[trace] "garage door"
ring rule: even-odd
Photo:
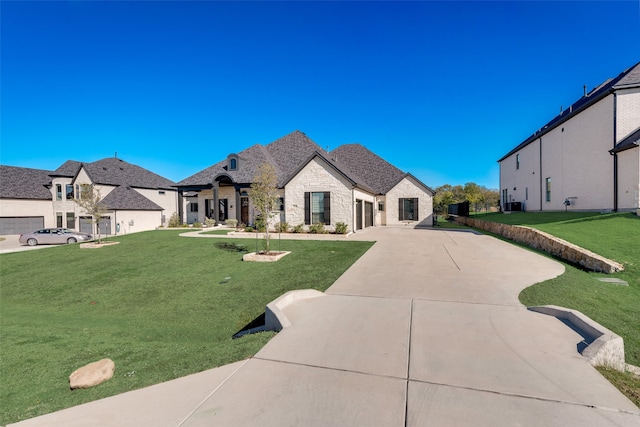
[[[34,231],[38,229],[44,228],[44,217],[0,217],[0,235],[12,235],[30,232]]]

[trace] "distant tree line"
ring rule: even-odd
[[[448,205],[469,201],[471,212],[489,212],[498,210],[500,202],[500,195],[499,190],[493,189],[489,189],[472,182],[467,182],[464,186],[460,185],[453,186],[449,184],[445,184],[436,188],[436,194],[433,199],[434,207],[434,212],[439,215],[443,215],[447,213]]]

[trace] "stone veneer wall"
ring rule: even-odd
[[[607,273],[613,273],[624,269],[623,265],[617,262],[610,260],[571,243],[558,238],[554,236],[532,228],[479,220],[471,218],[457,216],[455,221],[465,225],[484,230],[497,234],[514,241],[525,244],[533,248],[541,250],[574,264],[579,265],[589,270]]]

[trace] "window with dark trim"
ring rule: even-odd
[[[63,226],[63,216],[62,212],[56,212],[56,227],[62,228]]]
[[[330,225],[330,192],[304,192],[305,204],[305,224],[308,225],[321,223],[325,225]]]
[[[73,184],[66,184],[66,199],[69,200],[73,200],[74,198]]]
[[[196,202],[190,202],[189,204],[190,212],[198,212],[198,203]]]
[[[280,198],[279,199],[279,211],[283,212],[285,208],[284,203],[284,198],[282,197]]]
[[[520,169],[520,154],[516,154],[516,169]]]
[[[419,217],[418,214],[418,198],[399,198],[399,221],[417,221]]]
[[[235,158],[230,158],[229,161],[229,170],[237,170],[237,159]]]
[[[75,229],[75,216],[74,212],[67,212],[66,215],[66,227],[71,229]]]
[[[62,199],[62,185],[60,184],[56,184],[56,199],[57,201],[61,201]]]

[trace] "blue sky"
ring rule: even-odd
[[[341,2],[81,1],[1,1],[1,129],[0,164],[53,170],[69,159],[90,162],[115,155],[177,182],[255,143],[265,144],[298,129],[325,149],[358,142],[431,187],[471,182],[498,189],[498,159],[582,95],[584,84],[589,90],[640,61],[640,1],[473,1]]]

